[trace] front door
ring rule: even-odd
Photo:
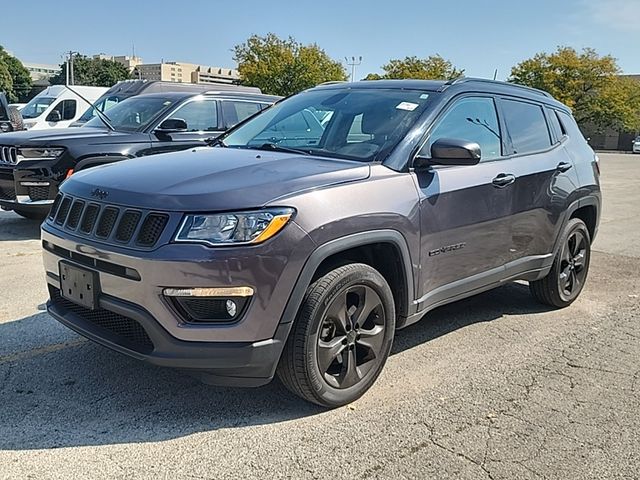
[[[421,293],[419,309],[435,305],[447,299],[473,290],[501,278],[505,264],[510,258],[509,248],[511,236],[511,211],[514,177],[509,170],[509,162],[503,160],[503,141],[494,98],[487,96],[470,96],[458,99],[440,116],[421,151],[425,155],[429,154],[431,144],[439,138],[459,139],[479,143],[481,150],[481,163],[471,166],[435,166],[428,170],[414,172],[420,196],[421,236]]]

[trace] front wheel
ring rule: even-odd
[[[392,292],[384,277],[376,270],[365,264],[354,263],[337,268],[316,280],[308,289],[283,353],[277,372],[281,381],[290,391],[311,402],[327,407],[335,407],[347,404],[357,399],[369,389],[383,369],[391,348],[395,327],[395,308]]]
[[[590,235],[588,229],[583,221],[577,218],[572,218],[568,223],[563,233],[559,250],[549,273],[545,278],[530,283],[530,289],[534,297],[542,303],[558,308],[563,308],[573,303],[583,289],[588,273],[590,261]]]

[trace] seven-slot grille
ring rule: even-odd
[[[48,221],[65,230],[72,231],[79,235],[93,238],[110,243],[142,248],[151,248],[156,244],[163,232],[169,220],[169,215],[164,213],[150,212],[94,202],[79,199],[60,193],[55,200],[48,217]]]
[[[17,164],[17,148],[10,146],[0,146],[0,163],[13,164]]]

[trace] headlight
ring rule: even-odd
[[[58,158],[64,152],[64,148],[18,148],[17,159],[18,161],[32,159],[49,159]]]
[[[256,244],[264,241],[274,236],[287,224],[294,212],[292,208],[278,208],[255,211],[218,214],[205,214],[187,215],[175,237],[175,241],[202,243],[213,245],[248,244]]]

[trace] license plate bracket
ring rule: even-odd
[[[72,302],[94,311],[98,303],[99,281],[97,272],[81,268],[66,262],[59,262],[60,290],[62,297]]]

